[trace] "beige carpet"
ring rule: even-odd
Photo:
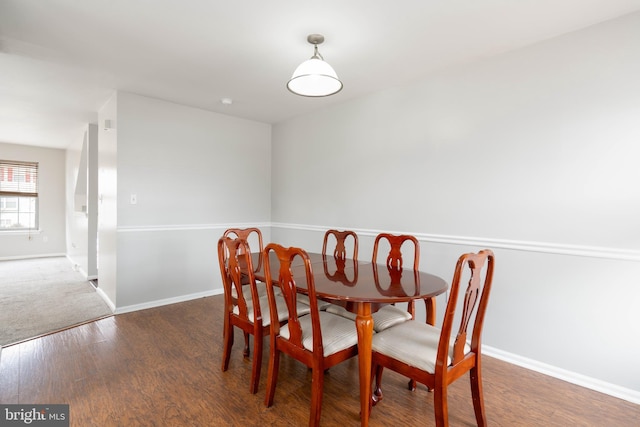
[[[110,309],[91,284],[83,278],[83,275],[73,269],[71,262],[65,257],[44,258],[9,261],[0,261],[0,346],[4,346],[112,314]]]

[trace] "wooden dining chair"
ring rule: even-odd
[[[476,253],[464,254],[458,259],[441,328],[413,320],[395,326],[373,336],[372,343],[372,372],[375,376],[375,389],[372,399],[374,405],[382,399],[381,383],[383,368],[388,368],[414,379],[433,390],[436,426],[448,426],[447,387],[469,371],[472,396],[477,426],[486,426],[481,373],[481,336],[492,283],[494,264],[494,253],[487,249]],[[467,279],[467,285],[462,284]]]
[[[341,231],[333,229],[325,231],[323,242],[322,253],[324,255],[328,255],[327,248],[331,240],[335,238],[335,245],[332,254],[334,258],[343,260],[347,259],[347,245],[350,237],[352,242],[351,245],[353,249],[351,255],[350,259],[357,260],[358,252],[358,237],[355,232],[348,230]]]
[[[260,229],[255,227],[251,227],[249,228],[229,228],[223,233],[223,237],[234,237],[244,240],[247,246],[246,250],[251,253],[251,247],[253,243],[253,252],[262,253],[263,249],[263,238]],[[249,338],[250,333],[244,332],[244,339],[245,343],[243,353],[245,357],[249,357],[250,353]],[[266,296],[266,286],[262,283],[256,281],[256,285],[259,296]],[[243,285],[246,286],[245,291],[246,296],[250,294],[248,287],[249,279],[247,274],[245,271],[242,276]],[[261,267],[262,257],[260,256],[254,264],[254,271],[259,271]],[[232,287],[232,297],[236,299],[236,289]]]
[[[408,235],[395,235],[387,233],[380,233],[375,237],[372,258],[372,264],[377,265],[380,260],[378,257],[383,242],[386,242],[389,249],[384,263],[380,262],[380,264],[385,264],[391,277],[395,274],[401,274],[404,268],[403,247],[412,246],[413,254],[413,262],[409,267],[416,273],[419,268],[420,249],[418,240],[414,236]],[[414,319],[414,301],[408,303],[407,311],[393,305],[384,306],[373,315],[375,332],[380,332],[388,328],[409,320]],[[376,280],[376,284],[383,295],[385,291],[382,287],[380,281]],[[390,281],[391,287],[394,281]]]
[[[223,233],[223,237],[233,237],[235,236],[245,241],[247,245],[247,250],[251,253],[251,246],[254,245],[253,252],[261,254],[264,248],[263,243],[263,238],[260,228],[251,227],[249,228],[229,228]],[[257,263],[254,264],[254,271],[257,271],[261,269],[262,258],[258,257]],[[263,293],[266,295],[266,288]]]
[[[358,264],[357,260],[358,252],[358,237],[355,232],[348,230],[341,231],[332,229],[326,231],[323,240],[322,254],[323,256],[323,266],[326,277],[330,280],[348,286],[355,286],[358,278]],[[342,307],[332,302],[332,305],[325,307],[326,310],[335,314],[344,314],[340,311]],[[348,258],[348,246],[351,250]],[[327,250],[328,247],[333,247],[333,250]]]
[[[280,327],[272,310],[272,326],[270,336],[270,351],[267,386],[265,401],[267,408],[273,405],[279,369],[280,355],[284,353],[304,364],[312,370],[311,398],[309,426],[318,426],[320,422],[325,370],[339,363],[357,355],[357,334],[354,323],[343,317],[319,310],[311,262],[307,253],[303,249],[292,247],[288,248],[272,243],[264,249],[264,265],[267,284],[267,292],[270,306],[273,311],[276,302],[274,288],[279,287],[288,309],[288,322]],[[310,301],[310,313],[301,316],[296,304],[298,286],[306,287]],[[292,262],[298,258],[303,261],[303,267],[296,267],[297,277],[292,270]],[[274,266],[269,261],[271,252],[275,255]]]
[[[245,347],[243,355],[249,358],[248,341],[249,334],[254,336],[254,350],[250,388],[250,392],[255,394],[258,388],[261,368],[263,348],[263,337],[269,334],[270,326],[273,319],[278,322],[287,320],[286,302],[281,297],[277,296],[277,307],[272,318],[270,314],[270,307],[266,295],[262,296],[258,293],[250,251],[246,241],[240,238],[221,237],[218,242],[218,256],[224,291],[225,302],[223,336],[223,350],[222,371],[226,371],[229,365],[231,352],[234,340],[234,327],[238,327],[245,335]],[[298,308],[300,313],[309,312],[308,306],[300,304]]]

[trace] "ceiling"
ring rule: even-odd
[[[116,89],[271,124],[393,86],[406,84],[438,69],[495,55],[639,10],[640,0],[323,0],[315,3],[289,0],[82,0],[0,0],[0,142],[62,148],[81,136],[87,122],[97,123],[97,112]],[[335,69],[345,86],[339,94],[325,98],[307,98],[294,95],[286,89],[286,82],[297,65],[312,55],[313,48],[305,39],[311,32],[325,35],[325,41],[318,50]],[[232,105],[222,105],[221,98],[232,98]]]

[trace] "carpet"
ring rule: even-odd
[[[112,314],[110,308],[98,294],[93,286],[79,272],[75,271],[71,262],[65,256],[45,258],[5,261],[0,261],[0,346],[5,346]]]

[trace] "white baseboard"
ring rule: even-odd
[[[569,371],[550,365],[497,349],[483,344],[482,349],[482,353],[488,356],[537,372],[571,383],[615,397],[628,401],[635,404],[640,404],[640,392],[609,383],[577,373]]]
[[[25,259],[33,259],[42,258],[55,257],[66,256],[66,254],[64,253],[51,253],[49,254],[42,254],[28,255],[14,256],[4,257],[0,257],[0,261],[20,260]]]
[[[109,307],[113,314],[114,312],[115,314],[116,309],[115,305],[102,289],[98,287],[97,286],[96,291],[98,294],[105,302]]]
[[[115,310],[115,314],[121,314],[141,310],[162,306],[182,302],[205,297],[222,294],[224,289],[214,289],[214,290],[185,295],[142,303],[133,305],[120,307]]]

